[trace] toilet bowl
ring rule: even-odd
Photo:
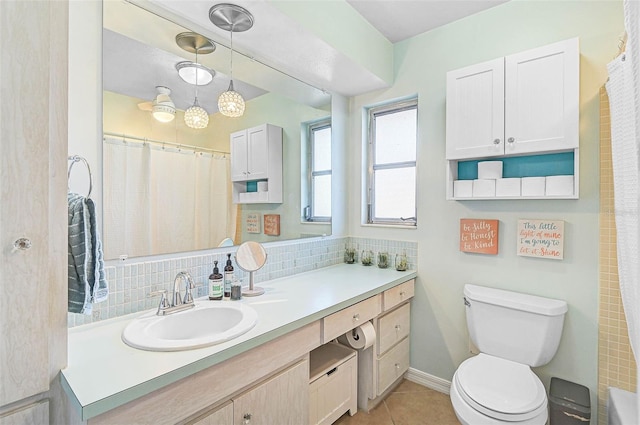
[[[563,301],[473,285],[464,285],[464,302],[470,338],[481,353],[462,362],[454,374],[450,391],[450,396],[455,413],[463,425],[497,425],[501,424],[526,425],[544,425],[548,418],[548,404],[546,391],[541,381],[531,368],[547,364],[555,354],[559,345],[567,304]]]
[[[547,398],[545,389],[539,378],[525,365],[481,353],[477,356],[469,359],[462,363],[454,375],[450,392],[451,400],[456,414],[461,423],[467,425],[498,424],[545,425],[547,418]]]

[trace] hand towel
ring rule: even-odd
[[[92,304],[103,301],[108,298],[108,285],[105,277],[102,247],[96,223],[95,210],[95,205],[91,199],[74,193],[68,193],[68,231],[69,235],[68,254],[68,311],[90,315],[92,311]]]

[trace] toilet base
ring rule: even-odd
[[[501,421],[482,414],[466,403],[462,398],[457,388],[455,375],[450,390],[450,398],[456,415],[459,421],[464,425],[545,425],[548,418],[548,412],[546,409],[539,415],[528,420],[513,422]]]

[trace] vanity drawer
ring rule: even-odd
[[[387,353],[378,359],[378,376],[377,395],[380,396],[387,388],[407,371],[409,367],[409,348],[410,350],[409,338],[407,337]]]
[[[376,295],[328,316],[323,319],[323,344],[359,326],[369,320],[377,316],[381,310],[381,295]]]
[[[415,279],[413,279],[397,286],[384,291],[382,295],[383,299],[382,304],[384,312],[390,310],[397,305],[407,300],[408,300],[414,296],[414,287]]]
[[[377,354],[382,355],[391,348],[399,341],[409,335],[410,329],[410,304],[407,303],[395,310],[394,310],[378,319],[378,349]]]

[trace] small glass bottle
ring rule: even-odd
[[[395,261],[395,267],[397,271],[406,271],[408,268],[408,262],[406,254],[407,253],[403,251],[403,253],[401,254],[396,254]]]
[[[221,300],[223,297],[223,275],[219,273],[218,261],[214,261],[214,266],[212,274],[209,277],[209,300]]]
[[[240,300],[242,297],[242,286],[241,281],[239,281],[234,275],[231,285],[231,294],[230,299],[233,301]]]
[[[234,275],[234,268],[232,264],[231,258],[231,254],[227,254],[228,259],[224,268],[224,298],[231,298],[231,285]]]
[[[374,256],[372,251],[370,250],[363,250],[361,256],[361,261],[362,265],[367,266],[368,266],[372,265],[374,260],[373,261]]]
[[[389,256],[388,252],[384,251],[382,251],[378,253],[378,263],[377,263],[379,268],[388,268],[389,264]]]

